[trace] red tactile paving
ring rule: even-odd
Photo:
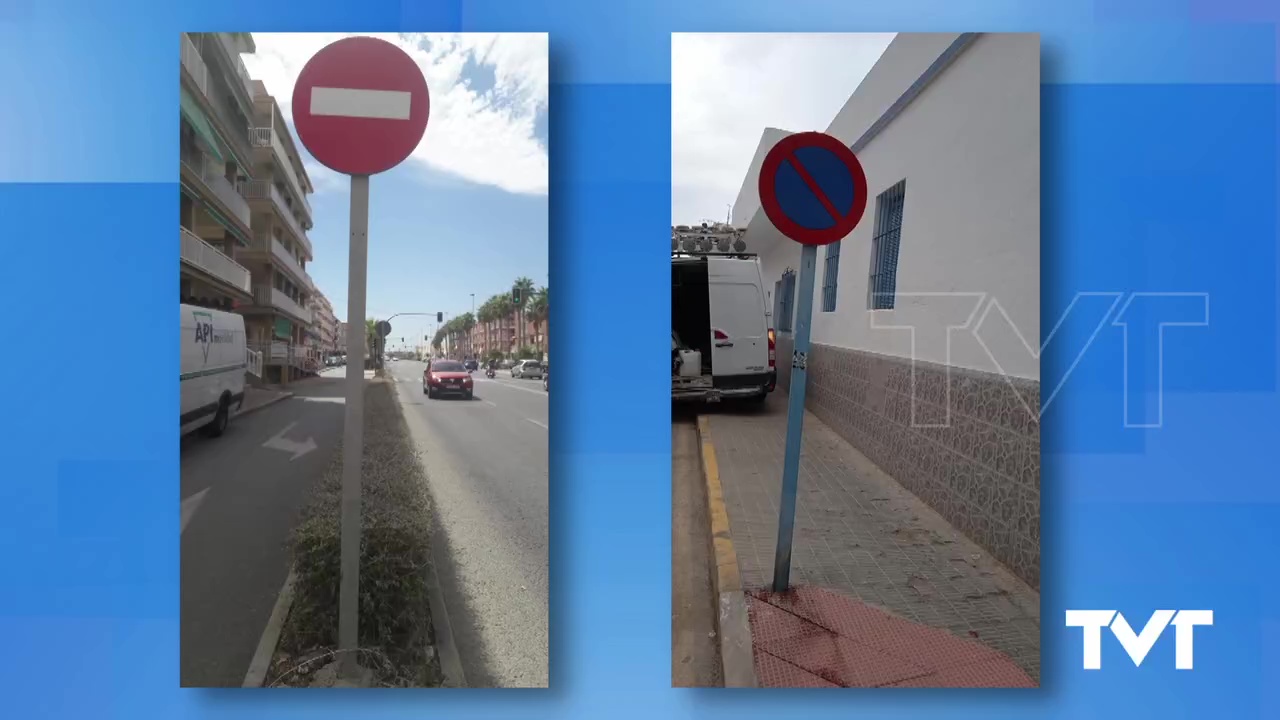
[[[987,688],[1037,686],[1012,660],[983,645],[940,630],[911,622],[822,588],[801,586],[782,593],[754,591],[747,594],[757,676],[763,687],[980,687]]]

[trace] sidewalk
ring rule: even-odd
[[[244,401],[232,417],[236,417],[244,415],[292,397],[295,393],[275,388],[246,386]]]
[[[1035,687],[1040,683],[1039,595],[876,467],[811,413],[805,415],[791,576],[792,591],[779,595],[760,590],[771,585],[786,430],[786,394],[778,391],[759,412],[732,406],[711,410],[708,418],[743,587],[747,588],[757,676],[763,686]]]

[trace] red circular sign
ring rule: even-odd
[[[395,44],[371,37],[352,37],[336,41],[317,52],[305,65],[295,84],[292,101],[293,118],[299,139],[316,160],[332,170],[349,175],[371,175],[392,169],[410,155],[422,139],[429,115],[429,98],[426,80],[414,60]]]
[[[770,221],[786,237],[805,245],[826,245],[842,239],[854,229],[864,214],[868,198],[868,187],[864,171],[855,154],[839,139],[821,132],[804,132],[788,136],[777,143],[764,158],[759,175],[758,188],[762,208]],[[784,202],[779,190],[780,173],[785,169],[789,175],[792,199],[801,194],[807,195],[809,204],[818,210],[818,215],[809,212],[811,218],[820,216],[826,222],[806,224],[797,219],[797,202]],[[826,156],[822,173],[810,171],[798,155],[813,152]],[[824,182],[844,188],[840,198],[828,197],[831,188],[823,188]],[[819,159],[810,154],[809,160]]]

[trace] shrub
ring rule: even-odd
[[[430,512],[426,480],[390,383],[380,382],[369,385],[366,396],[362,482],[362,526],[359,601],[359,643],[362,665],[372,669],[379,684],[397,686],[434,686],[442,680],[432,647],[434,643],[426,581],[430,560]],[[342,451],[338,449],[313,493],[291,538],[295,573],[294,599],[282,636],[269,682],[311,657],[329,656],[337,646],[340,571]],[[283,684],[294,684],[289,678],[279,678]]]

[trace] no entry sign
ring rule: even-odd
[[[410,56],[394,44],[372,37],[351,37],[334,42],[316,53],[303,68],[294,87],[292,106],[297,134],[302,143],[319,162],[335,171],[354,176],[375,174],[391,169],[408,157],[421,141],[429,116],[428,88],[420,69]]]
[[[797,242],[808,245],[825,245],[840,240],[851,232],[863,216],[867,203],[867,183],[863,169],[855,154],[839,139],[821,132],[805,132],[789,136],[778,142],[765,157],[759,175],[759,197],[766,216],[782,234]]]

